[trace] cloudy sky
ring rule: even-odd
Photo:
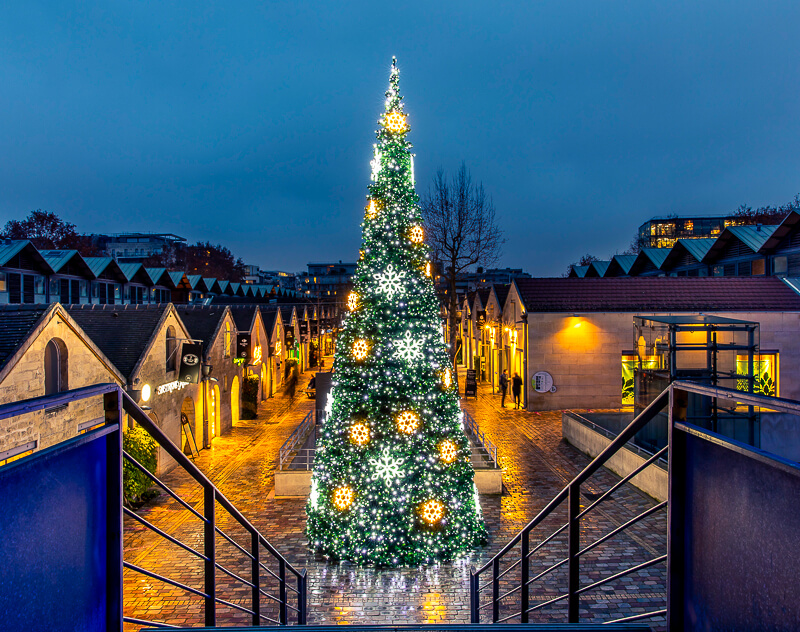
[[[141,2],[3,2],[0,14],[0,225],[37,208],[51,209],[86,232],[155,231],[222,243],[247,261],[271,269],[301,270],[308,261],[356,259],[374,135],[392,55],[397,55],[415,152],[418,191],[423,194],[438,166],[453,172],[463,160],[492,196],[507,237],[501,264],[523,268],[537,276],[559,275],[586,251],[603,257],[626,249],[638,225],[655,214],[723,214],[740,205],[786,204],[800,189],[800,2],[649,1],[381,2]]]

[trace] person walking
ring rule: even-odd
[[[508,385],[508,380],[507,371],[503,370],[499,379],[499,386],[502,394],[501,399],[501,407],[505,408],[504,403]]]
[[[518,373],[515,372],[512,381],[512,392],[514,397],[515,405],[515,409],[519,409],[521,406],[521,392],[522,380]]]

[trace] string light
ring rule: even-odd
[[[393,133],[400,133],[405,131],[407,126],[406,117],[402,114],[396,111],[388,113],[384,118],[384,125],[387,130]]]
[[[439,449],[440,459],[445,463],[449,464],[454,462],[457,458],[457,446],[452,440],[446,439],[439,443]]]
[[[348,296],[347,302],[349,311],[354,311],[358,308],[359,297],[357,293],[353,291],[351,291]]]
[[[413,243],[422,243],[424,237],[424,233],[422,227],[418,225],[415,225],[410,228],[409,234],[410,238]]]
[[[452,371],[447,367],[442,373],[442,382],[445,389],[450,389],[453,383],[452,376]]]

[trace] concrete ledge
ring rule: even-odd
[[[593,458],[599,454],[610,444],[612,440],[574,418],[567,412],[562,412],[562,435],[565,440],[582,452]],[[629,482],[652,497],[660,501],[667,500],[668,492],[668,472],[653,463]],[[606,462],[605,467],[621,477],[625,477],[644,463],[646,459],[626,448],[619,451]]]
[[[310,491],[312,471],[308,470],[276,470],[274,474],[275,478],[275,498],[300,498],[307,497]],[[502,469],[496,468],[492,469],[476,469],[473,475],[479,494],[496,495],[502,494]]]

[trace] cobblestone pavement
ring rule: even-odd
[[[505,488],[503,496],[483,496],[481,501],[490,536],[489,544],[466,559],[453,563],[410,569],[363,569],[348,563],[330,563],[309,553],[303,532],[305,524],[304,500],[275,500],[273,474],[280,446],[312,408],[313,401],[296,397],[290,406],[282,395],[261,404],[257,421],[243,421],[197,457],[197,465],[290,563],[308,571],[309,623],[386,624],[404,622],[460,623],[469,622],[469,568],[486,562],[551,500],[590,460],[561,440],[561,412],[533,413],[499,408],[499,397],[482,385],[477,398],[462,402],[499,449]],[[666,512],[662,510],[584,555],[581,562],[581,586],[666,553]],[[602,621],[664,608],[666,569],[662,563],[588,592],[581,600],[581,621]],[[203,601],[201,597],[126,569],[124,573],[124,607],[126,616],[181,625],[203,625]],[[156,536],[133,518],[126,517],[124,539],[125,561],[203,591],[203,560]],[[653,500],[627,485],[583,519],[581,539],[584,546],[655,504]],[[163,492],[160,497],[136,513],[192,548],[203,550],[202,522]],[[562,594],[566,587],[566,564],[531,586],[531,606]],[[250,579],[250,561],[221,536],[216,536],[217,561],[234,574]],[[202,513],[202,489],[183,471],[173,470],[163,480],[171,489]],[[217,596],[235,605],[250,608],[251,588],[218,570]],[[531,578],[566,555],[566,538],[557,536],[531,559]],[[243,530],[217,505],[218,527],[246,548],[250,545]],[[221,605],[217,608],[218,625],[249,625],[250,616],[232,607]],[[619,479],[603,469],[590,480],[585,491],[592,495],[609,488]],[[537,611],[532,621],[565,621],[565,603],[560,602]],[[565,509],[557,511],[531,539],[532,546],[565,522]],[[277,595],[272,578],[262,571],[262,589]],[[515,594],[501,610],[501,617],[512,614]],[[277,611],[262,603],[262,613],[277,619]],[[126,624],[128,631],[141,626]]]

